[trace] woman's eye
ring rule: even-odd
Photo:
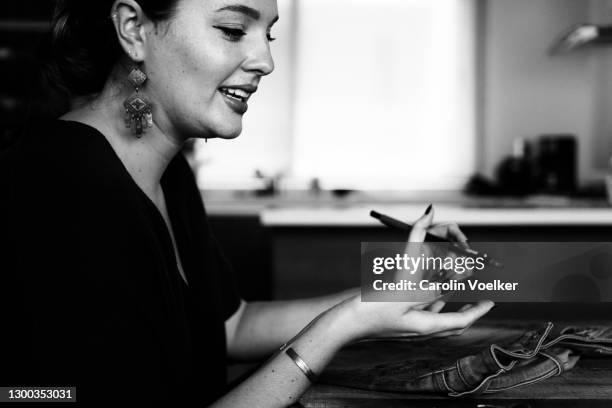
[[[267,34],[267,38],[269,42],[272,42],[276,40],[276,38],[271,36],[271,33],[268,32]]]
[[[246,32],[241,29],[219,26],[215,26],[213,27],[221,31],[228,40],[233,41],[239,41],[245,34],[246,36]]]

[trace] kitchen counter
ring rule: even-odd
[[[263,226],[278,227],[300,227],[335,226],[376,227],[381,225],[368,215],[372,209],[408,221],[418,218],[430,202],[435,204],[436,222],[455,222],[463,226],[512,225],[536,226],[561,225],[588,226],[601,226],[612,225],[612,208],[606,200],[575,199],[559,196],[534,196],[526,198],[470,197],[457,192],[356,192],[341,198],[325,191],[315,195],[308,192],[285,192],[273,197],[257,197],[247,192],[204,191],[202,194],[209,213],[213,216],[247,215],[259,216]]]
[[[462,226],[515,226],[519,225],[528,226],[567,225],[594,226],[612,225],[612,208],[478,208],[447,204],[435,205],[435,221],[439,223],[450,222],[455,222]],[[338,226],[377,227],[382,225],[368,215],[372,209],[405,221],[415,220],[423,213],[425,206],[410,204],[373,204],[371,205],[357,205],[346,208],[280,208],[264,209],[260,216],[263,225],[274,227],[305,226]]]
[[[472,242],[609,242],[612,235],[612,207],[604,200],[578,200],[561,197],[497,198],[476,198],[448,192],[406,193],[358,193],[339,198],[327,193],[313,195],[306,192],[286,192],[274,197],[256,197],[251,193],[204,191],[203,196],[216,234],[238,271],[245,271],[239,280],[243,284],[242,291],[254,290],[253,299],[269,298],[286,299],[319,296],[360,284],[360,264],[359,249],[362,242],[398,242],[406,239],[406,234],[384,226],[368,215],[373,210],[410,222],[422,215],[428,203],[434,203],[436,222],[456,222]]]

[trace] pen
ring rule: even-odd
[[[485,263],[497,268],[504,267],[501,263],[490,257],[485,253],[481,253],[470,248],[464,247],[435,235],[426,232],[425,240],[432,242],[446,242],[451,243],[450,250],[454,252],[472,257],[481,257],[484,259]],[[372,210],[369,215],[378,220],[383,224],[390,227],[405,231],[409,231],[412,229],[412,225],[403,222]]]

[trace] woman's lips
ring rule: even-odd
[[[245,113],[246,112],[248,108],[248,104],[247,103],[226,94],[221,91],[219,91],[228,106],[236,113],[241,115]]]

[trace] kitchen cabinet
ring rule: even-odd
[[[270,259],[260,264],[269,269],[269,274],[263,277],[271,286],[267,294],[274,299],[288,299],[322,295],[360,285],[360,242],[397,242],[406,240],[406,233],[392,230],[381,225],[369,216],[369,210],[373,209],[404,220],[414,220],[426,206],[410,204],[374,205],[355,205],[340,207],[283,207],[262,209],[256,214],[251,215],[251,222],[258,216],[260,228],[265,232],[260,238],[267,240],[265,257]],[[535,207],[531,208],[467,207],[459,205],[440,204],[435,206],[437,222],[456,221],[472,242],[612,242],[612,208],[603,206],[572,208],[565,207],[551,208]],[[501,314],[519,318],[524,314],[540,313],[544,317],[562,314],[609,314],[607,304],[538,304],[536,308],[517,303],[504,305]],[[259,247],[261,241],[236,243],[241,249],[254,244]],[[237,267],[237,272],[243,275],[254,271],[241,271]]]

